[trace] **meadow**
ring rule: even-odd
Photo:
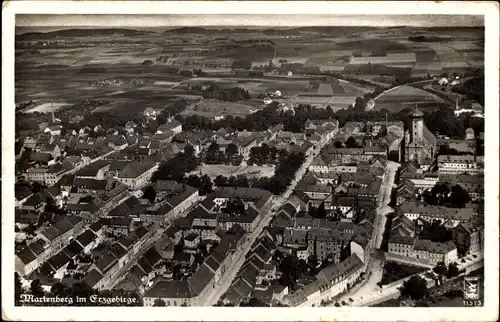
[[[19,36],[16,42],[15,77],[15,104],[32,100],[38,102],[40,111],[48,111],[47,102],[54,101],[54,107],[61,108],[76,101],[101,99],[111,102],[97,111],[107,111],[125,108],[143,109],[145,105],[160,108],[172,100],[181,98],[197,102],[201,95],[189,91],[189,84],[215,84],[220,87],[240,87],[248,91],[254,99],[243,104],[203,101],[197,111],[188,109],[183,113],[211,116],[222,114],[243,116],[263,107],[262,99],[256,99],[265,93],[279,91],[293,103],[310,104],[323,107],[345,108],[352,104],[356,98],[374,90],[373,86],[359,85],[331,78],[296,74],[292,76],[275,75],[268,72],[258,77],[241,77],[230,68],[234,60],[250,60],[253,65],[266,65],[271,60],[277,70],[282,63],[301,63],[305,66],[366,80],[384,87],[390,86],[398,76],[414,76],[439,75],[445,72],[469,72],[484,67],[484,35],[481,29],[459,29],[373,28],[304,27],[291,29],[226,31],[202,28],[193,34],[187,31],[137,32],[121,32],[76,36],[68,32],[57,34],[38,34]],[[400,109],[404,104],[431,102],[442,103],[438,97],[425,91],[418,92],[402,89],[395,92],[390,92],[376,100],[376,108]],[[440,41],[424,42],[412,41],[409,37],[417,31],[430,36],[439,36]],[[195,77],[178,71],[191,71],[199,68],[209,75],[203,77]],[[117,82],[109,86],[96,85],[99,81],[117,78]],[[63,45],[43,43],[54,39],[65,42]]]

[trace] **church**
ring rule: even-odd
[[[416,106],[409,116],[410,120],[409,127],[405,134],[405,161],[414,161],[420,164],[425,164],[432,163],[436,153],[436,138],[428,129],[425,125],[423,119],[424,113]]]

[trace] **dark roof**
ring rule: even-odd
[[[415,239],[411,237],[406,237],[397,235],[393,235],[389,238],[388,243],[401,244],[414,245],[415,241]]]
[[[24,186],[16,186],[15,189],[15,197],[17,200],[21,200],[24,199],[33,194],[31,190],[28,187]]]
[[[25,211],[18,209],[16,209],[15,214],[15,223],[24,224],[37,224],[40,218],[40,214],[39,212],[31,211]]]
[[[125,236],[123,236],[118,240],[118,244],[119,243],[128,250],[129,249],[138,241],[138,237],[133,234],[129,234]]]
[[[163,259],[162,258],[162,257],[158,252],[154,246],[152,246],[143,256],[151,266],[153,266]]]
[[[61,186],[72,186],[75,178],[75,175],[63,175],[59,181],[58,180],[58,185]]]
[[[204,264],[200,266],[200,267],[193,275],[189,280],[189,284],[191,288],[195,294],[200,294],[210,282],[213,278],[214,274],[207,265]]]
[[[187,281],[180,281],[174,280],[168,281],[164,280],[160,280],[149,290],[145,293],[143,297],[158,298],[191,298],[192,294],[191,290]]]
[[[116,257],[107,249],[101,255],[95,262],[96,265],[102,273],[106,273],[117,261]]]
[[[82,280],[86,282],[90,287],[94,287],[102,278],[104,276],[100,274],[97,270],[93,269],[85,275]]]
[[[22,205],[27,206],[35,206],[40,204],[44,202],[45,202],[41,195],[37,193],[28,198],[24,204]]]
[[[99,170],[109,165],[111,161],[103,160],[98,160],[88,165],[76,172],[76,176],[95,176],[97,175]]]
[[[65,252],[62,251],[60,252],[51,258],[47,261],[51,266],[54,270],[57,270],[65,265],[71,261],[71,258],[66,255]]]
[[[148,273],[152,272],[153,268],[147,261],[144,256],[138,260],[136,265],[142,269],[142,272],[143,270],[145,274],[150,274]]]
[[[45,247],[46,244],[44,240],[40,239],[38,239],[27,245],[27,246],[34,254],[38,256],[40,254],[44,251]]]
[[[68,257],[73,258],[77,255],[82,252],[83,248],[78,242],[74,241],[72,241],[69,245],[64,248],[63,251]]]
[[[25,264],[28,264],[35,260],[38,257],[27,247],[17,253],[17,257]]]
[[[124,248],[123,246],[122,246],[118,243],[113,243],[110,247],[110,252],[118,259],[122,258],[123,256],[127,254],[127,252]]]

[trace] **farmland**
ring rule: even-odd
[[[441,98],[425,90],[410,86],[401,86],[385,92],[374,100],[375,102],[375,109],[386,109],[392,112],[397,112],[405,108],[417,106],[424,107],[430,103],[437,106],[440,105],[447,106],[446,102]]]
[[[173,100],[184,99],[192,103],[200,101],[201,93],[189,90],[192,84],[215,85],[221,88],[239,87],[247,91],[253,99],[237,103],[229,103],[205,101],[190,106],[183,115],[200,115],[212,117],[222,114],[242,117],[264,107],[261,96],[280,90],[284,99],[296,104],[309,104],[321,107],[345,108],[352,104],[356,98],[374,90],[374,86],[356,84],[333,78],[326,78],[306,72],[294,72],[290,77],[282,64],[298,64],[308,70],[341,74],[347,77],[370,81],[374,85],[389,87],[399,77],[439,75],[445,72],[473,72],[478,68],[484,68],[484,37],[482,28],[442,29],[409,28],[331,27],[299,27],[262,30],[198,28],[194,32],[184,29],[137,31],[130,30],[90,31],[75,34],[70,31],[18,35],[16,39],[15,84],[15,96],[16,104],[32,100],[38,104],[31,110],[47,112],[53,107],[58,114],[68,105],[80,100],[105,100],[110,102],[96,111],[110,111],[125,108],[141,110],[147,106],[160,109]],[[377,100],[377,107],[401,108],[404,99],[409,103],[434,101],[440,103],[436,95],[412,93],[399,96],[388,94]],[[233,61],[249,60],[255,69],[264,71],[260,76],[249,76],[231,69]],[[417,31],[438,40],[426,42],[409,38]],[[205,74],[201,77],[190,76],[195,69],[202,69]],[[272,61],[271,69],[261,70]]]

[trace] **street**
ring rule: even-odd
[[[392,189],[394,185],[395,174],[400,164],[392,161],[387,161],[383,177],[383,181],[380,188],[376,213],[373,233],[372,238],[367,249],[369,256],[366,268],[367,275],[367,279],[362,286],[346,294],[339,299],[339,302],[345,301],[348,302],[349,298],[354,300],[352,305],[357,306],[362,305],[361,299],[373,296],[378,296],[380,289],[377,284],[382,278],[384,262],[384,253],[379,250],[383,237],[386,221],[386,215],[394,210],[387,205],[390,202]],[[360,303],[359,305],[353,303]]]
[[[269,210],[264,210],[265,214],[253,232],[248,236],[244,245],[238,253],[232,264],[221,277],[219,281],[205,299],[199,299],[199,305],[208,306],[216,304],[223,294],[227,291],[238,272],[245,261],[245,257],[254,242],[264,228],[264,227],[268,225],[276,212],[285,202],[290,197],[299,181],[302,179],[313,160],[328,141],[324,140],[315,148],[313,147],[307,151],[305,161],[297,171],[294,178],[285,192],[280,196],[276,196]]]

